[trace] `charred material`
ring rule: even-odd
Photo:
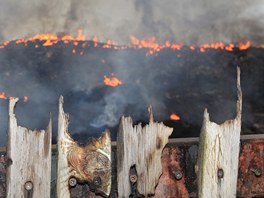
[[[81,183],[88,182],[90,189],[94,189],[95,193],[101,194],[104,196],[109,196],[111,188],[111,140],[110,133],[107,129],[99,139],[95,139],[85,146],[81,146],[76,142],[72,139],[68,131],[69,119],[69,115],[64,113],[63,106],[63,97],[60,97],[59,105],[58,138],[58,153],[57,176],[57,194],[58,198],[63,198],[70,197],[70,190],[69,186],[75,187],[77,181]]]
[[[236,89],[235,85],[236,77],[236,65],[241,67],[241,85],[244,94],[242,122],[243,133],[263,133],[264,119],[264,93],[263,89],[264,77],[264,49],[252,47],[242,51],[238,49],[227,51],[223,49],[205,49],[203,53],[197,49],[193,50],[186,46],[179,50],[165,49],[154,55],[146,56],[148,49],[139,49],[129,48],[117,50],[102,48],[103,44],[95,47],[95,42],[79,42],[77,46],[72,43],[66,44],[59,42],[51,46],[43,47],[43,41],[27,42],[27,46],[11,42],[0,51],[0,84],[6,93],[18,96],[28,95],[29,101],[19,108],[16,113],[29,111],[35,114],[36,122],[22,117],[21,123],[32,128],[44,127],[36,120],[47,119],[47,117],[39,118],[38,114],[32,110],[41,108],[44,115],[51,111],[53,114],[57,114],[56,101],[60,94],[64,95],[67,106],[67,110],[74,118],[71,123],[70,129],[74,129],[76,138],[81,135],[80,141],[84,139],[84,135],[89,136],[97,136],[105,127],[109,127],[113,132],[117,131],[118,120],[121,115],[132,115],[136,122],[140,121],[147,122],[147,118],[143,112],[150,103],[158,113],[156,117],[175,129],[172,137],[183,137],[198,136],[202,122],[202,114],[206,106],[212,118],[216,123],[221,123],[226,119],[233,118],[235,114],[235,103]],[[112,72],[123,83],[115,87],[105,86],[104,81],[104,76],[111,76]],[[168,119],[171,113],[175,113],[181,117],[181,121],[172,121]],[[0,126],[7,126],[3,121]],[[56,118],[52,122],[56,124]],[[1,139],[3,145],[5,140]]]

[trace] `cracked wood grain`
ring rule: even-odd
[[[223,123],[219,125],[213,122],[211,122],[207,110],[205,110],[204,115],[204,119],[199,141],[198,172],[198,197],[202,198],[221,197],[227,197],[229,198],[236,197],[236,193],[238,170],[239,157],[240,141],[241,123],[242,101],[242,94],[240,84],[240,70],[241,69],[237,68],[237,93],[238,97],[237,104],[237,112],[236,117],[232,120],[228,120]]]
[[[133,127],[133,122],[131,117],[122,117],[120,121],[119,130],[117,138],[117,161],[118,159],[117,168],[118,196],[118,197],[123,198],[129,197],[131,190],[129,178],[129,174],[131,166],[135,166],[137,174],[137,189],[140,194],[146,197],[151,194],[152,196],[155,192],[155,188],[162,173],[161,156],[162,151],[164,147],[168,142],[168,138],[171,134],[174,129],[167,127],[162,123],[154,122],[153,114],[151,108],[149,108],[150,117],[149,124],[143,127],[139,124]]]
[[[50,196],[51,165],[51,138],[52,134],[51,118],[46,131],[42,130],[32,130],[22,127],[17,124],[17,120],[14,112],[15,106],[18,100],[17,98],[11,98],[9,104],[9,122],[7,144],[7,156],[9,159],[10,164],[7,169],[7,197],[10,198],[18,197],[25,198],[27,197],[27,192],[25,188],[25,183],[30,182],[33,184],[32,197],[38,197],[49,198]]]

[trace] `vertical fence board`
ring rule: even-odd
[[[39,131],[35,130],[33,131],[23,127],[18,126],[14,111],[15,106],[18,100],[15,98],[10,100],[9,107],[9,123],[7,145],[7,155],[9,159],[8,161],[9,165],[7,169],[7,197],[12,198],[23,197],[27,197],[29,193],[34,197],[46,198],[50,197],[50,190],[51,168],[51,132],[52,134],[51,118],[48,127],[46,131],[42,130]],[[34,185],[32,190],[26,190],[25,187],[26,182],[28,185],[28,189],[31,188],[30,184]]]
[[[173,129],[165,126],[163,123],[158,123],[154,122],[153,115],[151,108],[149,109],[150,115],[150,120],[149,124],[144,127],[140,124],[134,127],[133,126],[133,122],[131,117],[122,117],[120,123],[119,130],[117,138],[117,155],[118,161],[117,165],[118,193],[118,197],[123,198],[129,197],[131,192],[129,176],[130,176],[130,168],[135,165],[136,170],[138,179],[137,180],[137,189],[140,194],[146,197],[150,194],[154,194],[157,183],[162,172],[161,158],[161,154],[164,147],[168,143],[168,138],[171,134]]]
[[[70,189],[69,180],[81,182],[88,182],[93,185],[95,192],[107,196],[110,194],[111,186],[111,142],[110,133],[107,129],[99,139],[95,139],[85,146],[81,146],[71,138],[70,134],[68,130],[69,120],[69,115],[64,113],[63,106],[63,97],[60,97],[59,104],[58,131],[58,152],[57,175],[57,198],[70,198]]]
[[[237,67],[237,90],[238,88],[237,113],[235,119],[227,121],[220,125],[210,121],[209,116],[206,109],[204,115],[204,119],[203,126],[201,130],[199,147],[198,168],[198,197],[202,198],[223,197],[227,197],[229,198],[236,197],[236,192],[238,171],[239,153],[240,141],[241,123],[242,101],[242,94],[240,86],[240,71]]]

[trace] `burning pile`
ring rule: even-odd
[[[114,134],[120,115],[128,114],[143,122],[146,120],[145,109],[151,104],[156,112],[159,112],[156,119],[164,121],[167,125],[175,127],[179,131],[173,136],[198,136],[203,111],[206,106],[212,114],[214,121],[221,122],[227,118],[233,118],[235,110],[236,89],[235,85],[236,73],[236,65],[240,66],[242,71],[242,88],[244,95],[244,128],[252,131],[253,124],[261,119],[255,117],[264,112],[263,92],[263,64],[264,44],[252,48],[249,41],[242,43],[234,44],[214,43],[197,46],[188,46],[167,41],[161,44],[156,42],[155,38],[139,40],[136,36],[131,36],[131,44],[123,46],[109,40],[105,43],[99,42],[97,36],[87,41],[80,30],[77,36],[63,35],[57,36],[50,34],[37,35],[31,38],[7,42],[0,45],[0,88],[1,92],[0,98],[5,99],[9,98],[8,94],[23,97],[26,102],[18,112],[32,111],[37,120],[32,123],[32,119],[18,118],[21,123],[34,128],[39,128],[46,125],[42,120],[48,120],[48,112],[57,113],[56,102],[60,95],[64,95],[68,110],[72,116],[71,127],[77,132],[84,133],[90,136],[106,127],[111,127]],[[5,101],[1,101],[1,105],[6,105]],[[221,108],[225,104],[226,109]],[[0,125],[6,126],[5,122]]]

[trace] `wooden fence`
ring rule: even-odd
[[[5,164],[6,176],[4,180],[7,186],[2,185],[7,197],[32,197],[41,198],[56,197],[61,198],[74,197],[118,197],[122,198],[133,197],[197,197],[204,198],[219,197],[260,196],[264,195],[264,180],[263,176],[264,166],[264,137],[260,134],[254,144],[248,143],[245,136],[242,145],[240,141],[241,125],[242,97],[240,86],[240,75],[238,69],[238,76],[237,87],[238,91],[237,114],[233,120],[229,120],[220,125],[210,121],[208,111],[204,111],[204,120],[198,145],[198,139],[188,139],[192,142],[180,139],[173,143],[168,139],[173,130],[162,123],[154,122],[153,110],[149,107],[149,122],[146,126],[138,125],[134,126],[132,117],[121,117],[116,144],[111,143],[110,132],[106,130],[101,137],[92,141],[87,146],[81,146],[71,138],[68,127],[69,123],[69,115],[64,113],[63,106],[63,96],[59,100],[58,131],[58,139],[56,147],[52,148],[51,140],[52,134],[52,125],[51,120],[46,130],[32,131],[17,124],[14,109],[18,99],[10,99],[9,108],[9,122],[6,155],[1,157],[0,164]],[[181,148],[187,148],[191,150],[187,156],[187,152],[182,152]],[[188,173],[184,167],[188,167],[193,173],[193,177]],[[192,193],[188,190],[188,186],[194,186]],[[91,194],[87,193],[83,196],[82,191],[94,192]],[[252,176],[250,185],[245,183]],[[179,147],[180,142],[186,147]],[[86,191],[79,186],[87,187]],[[246,191],[245,186],[252,189]],[[1,182],[0,184],[0,196],[1,194]],[[246,153],[251,153],[247,157]],[[252,145],[247,147],[244,145]]]

